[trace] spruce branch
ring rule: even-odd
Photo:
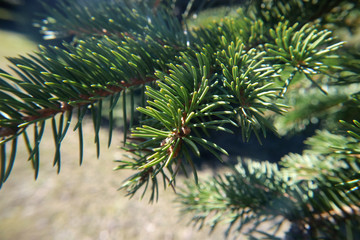
[[[271,87],[273,83],[272,79],[277,76],[274,69],[265,63],[263,59],[265,52],[257,52],[256,49],[250,49],[247,53],[244,49],[245,45],[238,41],[235,46],[235,42],[227,43],[225,38],[222,38],[223,45],[228,48],[218,52],[217,57],[217,61],[222,69],[223,85],[228,91],[227,97],[229,102],[234,106],[232,110],[235,114],[240,126],[242,130],[242,135],[244,140],[248,140],[253,131],[260,142],[261,142],[258,132],[260,129],[266,137],[266,127],[275,132],[275,128],[264,117],[264,112],[267,111],[279,114],[282,113],[285,106],[275,102],[278,93],[282,89]]]
[[[208,79],[210,68],[209,62],[205,53],[195,53],[195,57],[184,54],[178,58],[182,63],[182,65],[169,64],[170,69],[168,74],[161,72],[155,73],[159,80],[156,82],[157,88],[147,87],[146,93],[150,99],[146,108],[138,108],[139,111],[151,118],[145,122],[153,126],[144,124],[140,127],[135,128],[132,132],[132,137],[143,139],[140,143],[133,145],[136,147],[129,150],[136,153],[140,157],[131,162],[127,161],[118,161],[122,164],[117,169],[130,168],[141,170],[141,174],[137,173],[133,176],[143,176],[151,173],[153,179],[156,178],[157,173],[162,173],[164,179],[168,179],[171,184],[174,180],[177,173],[184,163],[181,158],[185,158],[192,168],[196,179],[196,172],[193,161],[189,156],[188,150],[190,150],[199,157],[200,153],[198,146],[199,145],[208,150],[221,160],[221,158],[217,151],[227,155],[226,151],[214,143],[202,138],[198,131],[206,131],[206,129],[214,129],[222,131],[231,131],[221,125],[231,122],[231,120],[226,120],[223,114],[229,114],[229,111],[217,111],[219,107],[226,105],[227,101],[218,101],[214,102],[211,93],[211,89],[216,87],[216,82],[212,79]],[[132,193],[134,188],[137,189],[139,184],[143,184],[144,178],[132,178],[133,184],[125,183],[124,187],[127,187],[129,192]],[[168,177],[163,169],[167,169],[172,176]],[[174,162],[175,168],[172,167]],[[215,120],[212,118],[219,118]]]
[[[284,196],[284,188],[286,182],[284,176],[277,174],[279,170],[275,164],[249,162],[249,164],[244,163],[233,168],[234,173],[223,176],[218,176],[210,180],[201,183],[197,186],[193,184],[189,183],[186,187],[179,195],[179,201],[182,205],[182,212],[187,213],[192,212],[194,223],[200,223],[200,227],[203,227],[205,221],[210,224],[211,228],[215,228],[220,222],[225,221],[230,223],[226,233],[229,234],[234,227],[240,233],[247,224],[252,223],[256,226],[263,220],[262,216],[278,213],[281,209],[285,210],[289,203]],[[273,213],[265,208],[269,206],[274,206]],[[265,184],[265,182],[272,184],[270,185]],[[285,208],[279,208],[281,206]]]
[[[315,154],[320,155],[329,156],[337,154],[342,154],[338,150],[346,146],[350,145],[351,142],[354,142],[354,139],[349,136],[346,136],[332,133],[327,130],[317,130],[314,135],[305,140],[305,144],[307,145],[307,149],[305,149],[305,153]],[[339,156],[341,157],[339,158],[343,157],[345,156]]]
[[[332,0],[326,8],[305,11],[308,6],[325,7],[324,2],[283,1],[250,1],[248,12],[242,8],[224,19],[200,28],[188,28],[187,24],[182,25],[172,12],[157,1],[153,6],[147,3],[115,0],[106,2],[72,2],[63,0],[58,7],[50,10],[50,15],[39,26],[47,39],[75,35],[74,41],[59,47],[40,47],[39,52],[9,59],[16,74],[12,75],[0,70],[0,185],[7,180],[14,163],[19,137],[23,136],[37,178],[41,157],[39,150],[46,123],[52,126],[55,147],[54,166],[61,170],[61,144],[77,112],[75,131],[79,132],[80,164],[83,157],[83,137],[82,123],[86,113],[90,110],[94,127],[96,148],[99,157],[101,120],[107,104],[110,124],[108,145],[111,144],[115,107],[122,101],[126,157],[117,161],[120,169],[128,169],[136,171],[122,185],[130,197],[142,190],[142,198],[150,190],[150,201],[157,200],[159,183],[174,188],[177,174],[190,168],[198,185],[191,185],[179,196],[185,205],[185,210],[195,213],[194,220],[201,222],[209,221],[212,227],[225,220],[230,222],[229,230],[241,231],[246,224],[255,223],[249,233],[256,231],[259,223],[280,216],[287,220],[305,236],[341,234],[325,231],[334,223],[340,226],[344,222],[360,222],[356,215],[359,209],[359,166],[358,157],[359,123],[348,126],[351,137],[331,136],[325,145],[324,138],[329,135],[316,136],[307,141],[312,144],[322,140],[324,144],[306,154],[290,154],[283,158],[281,170],[277,164],[250,162],[240,164],[234,168],[232,174],[199,183],[195,164],[203,148],[221,161],[228,152],[206,136],[210,130],[221,131],[233,134],[230,125],[239,128],[245,141],[254,134],[259,140],[268,130],[278,133],[271,117],[283,114],[287,104],[296,109],[295,98],[308,99],[296,113],[307,111],[306,120],[325,106],[329,109],[338,109],[342,105],[359,101],[358,90],[351,93],[345,91],[332,95],[331,91],[315,99],[323,98],[312,109],[310,102],[319,94],[308,90],[315,86],[324,92],[330,89],[323,87],[346,71],[351,72],[352,77],[344,77],[345,84],[356,82],[357,65],[356,59],[343,70],[339,68],[338,50],[343,44],[334,38],[332,31],[312,22],[320,14],[327,13],[340,3]],[[141,92],[144,104],[136,109],[142,114],[139,127],[127,123],[127,95],[130,95],[130,118],[134,118],[134,91]],[[289,112],[288,119],[303,120],[300,116]],[[128,126],[131,125],[131,135],[127,138]],[[300,10],[300,15],[294,14],[293,10]],[[270,13],[268,6],[276,6]],[[301,88],[305,94],[299,98]],[[281,15],[290,17],[287,22]],[[32,126],[33,136],[29,135]]]
[[[191,167],[195,165],[188,155],[189,149],[198,157],[200,153],[198,145],[211,152],[221,161],[221,157],[217,151],[227,154],[225,150],[203,138],[200,130],[213,129],[232,133],[225,124],[232,124],[241,128],[244,140],[248,140],[253,132],[254,132],[260,142],[259,129],[266,137],[266,129],[275,130],[271,123],[266,120],[265,114],[271,113],[276,114],[282,113],[285,106],[277,103],[276,100],[282,88],[272,88],[273,81],[277,76],[272,68],[264,63],[263,57],[266,52],[259,52],[254,49],[247,51],[241,41],[227,43],[224,36],[216,54],[210,44],[203,48],[201,52],[194,52],[184,53],[177,59],[183,64],[179,65],[169,64],[169,74],[158,72],[154,75],[158,76],[157,89],[148,86],[146,94],[154,101],[148,101],[149,107],[137,109],[144,114],[150,117],[142,127],[133,130],[132,136],[143,140],[132,151],[145,151],[147,155],[143,155],[133,164],[132,169],[138,169],[144,173],[149,168],[154,167],[160,171],[154,171],[153,179],[164,168],[168,168],[173,177],[164,177],[172,182],[178,170],[185,163],[180,159],[185,158]],[[135,178],[132,186],[136,188],[140,185],[136,181],[144,178]],[[170,168],[173,159],[178,159],[175,169]],[[124,166],[120,165],[119,168],[130,168],[127,160]],[[196,179],[196,169],[193,169]],[[129,192],[134,192],[131,186]],[[129,181],[125,185],[129,188]]]
[[[82,120],[88,107],[92,111],[95,133],[95,140],[99,154],[99,134],[101,119],[102,99],[110,99],[109,114],[111,123],[113,118],[113,110],[122,94],[123,98],[127,92],[153,82],[155,69],[164,69],[166,63],[173,59],[176,49],[163,47],[163,43],[152,40],[150,36],[145,39],[135,39],[123,35],[123,39],[105,37],[101,39],[94,38],[84,41],[80,40],[76,46],[64,42],[63,48],[40,46],[38,53],[8,59],[17,67],[12,67],[18,77],[13,76],[3,71],[0,74],[0,84],[2,100],[0,129],[2,145],[12,141],[10,152],[16,153],[16,140],[20,135],[24,135],[29,152],[29,159],[34,162],[35,176],[38,176],[39,156],[39,145],[42,135],[35,132],[33,147],[26,134],[28,126],[33,125],[37,127],[45,121],[51,119],[56,150],[54,163],[60,171],[60,146],[70,124],[72,112],[79,108],[78,121],[75,128],[79,130],[80,142],[80,164],[82,160]],[[9,174],[16,155],[12,153],[9,159],[3,154],[1,159],[2,165]],[[56,122],[55,115],[60,115],[60,122]],[[126,104],[123,100],[123,108],[126,113]],[[110,145],[112,128],[110,129],[109,140]],[[2,182],[7,179],[3,175]],[[3,147],[4,154],[7,148]]]
[[[125,36],[136,39],[134,38],[149,36],[159,42],[171,43],[175,46],[181,47],[185,45],[187,40],[182,27],[178,19],[174,18],[173,13],[162,4],[157,6],[151,6],[149,1],[145,1],[137,2],[120,0],[104,1],[86,1],[82,0],[74,1],[63,0],[57,2],[57,7],[46,7],[48,10],[48,17],[36,23],[35,26],[39,27],[44,35],[44,39],[50,39],[63,38],[69,36],[74,36],[78,39],[84,39],[94,37],[101,38],[104,36],[123,38]]]
[[[285,20],[290,22],[290,24],[300,23],[301,26],[309,22],[314,22],[316,21],[325,24],[332,17],[328,15],[331,15],[338,8],[351,2],[355,5],[358,4],[358,1],[343,1],[339,0],[319,1],[313,1],[291,0],[287,1],[277,0],[272,1],[256,0],[252,0],[247,9],[251,17],[256,18],[260,18],[265,22],[269,24],[277,24],[277,23]],[[343,20],[339,19],[339,23]]]
[[[342,42],[338,42],[328,45],[333,39],[329,30],[319,30],[309,24],[304,25],[297,31],[298,24],[289,27],[287,22],[280,22],[275,29],[270,29],[270,34],[273,39],[274,43],[266,43],[265,48],[269,55],[266,59],[274,62],[273,67],[279,71],[285,70],[285,66],[290,66],[293,68],[293,72],[285,83],[283,95],[286,91],[289,84],[296,74],[302,74],[324,93],[326,93],[317,82],[314,81],[314,76],[321,74],[326,74],[330,71],[341,68],[332,64],[327,60],[330,59],[337,58],[337,55],[331,54],[344,44]]]
[[[213,229],[221,222],[230,222],[229,227],[226,233],[236,236],[240,233],[251,236],[258,231],[258,227],[265,221],[280,216],[290,221],[292,225],[289,234],[296,228],[305,236],[312,238],[319,236],[331,237],[338,239],[345,237],[341,231],[328,231],[329,226],[348,224],[354,233],[359,231],[357,224],[360,220],[356,216],[359,210],[358,203],[360,195],[358,191],[349,191],[352,183],[357,185],[357,181],[347,181],[348,185],[331,180],[333,176],[328,176],[326,172],[317,171],[318,176],[311,179],[300,179],[298,174],[291,173],[292,166],[287,166],[282,169],[278,169],[277,165],[264,162],[260,163],[248,161],[240,163],[234,168],[232,173],[227,174],[223,177],[217,176],[196,186],[192,182],[188,184],[179,195],[178,201],[182,204],[182,213],[193,214],[193,223],[200,223],[200,227],[208,225]],[[340,180],[353,176],[352,171],[336,171],[332,173]],[[253,226],[248,232],[244,232],[244,227],[251,224]],[[276,231],[271,235],[276,237]],[[343,174],[347,172],[349,175]]]

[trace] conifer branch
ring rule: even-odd
[[[9,59],[16,74],[11,75],[0,69],[0,186],[7,180],[15,161],[19,136],[23,137],[36,178],[39,172],[40,160],[40,146],[46,125],[51,125],[55,145],[54,164],[60,172],[61,162],[61,144],[77,114],[75,130],[79,132],[80,165],[83,158],[83,119],[90,110],[94,128],[96,149],[99,157],[101,118],[108,108],[110,146],[114,127],[114,110],[122,101],[126,156],[119,160],[117,169],[130,169],[136,172],[127,178],[122,186],[130,197],[142,190],[142,198],[150,190],[150,201],[157,200],[159,184],[175,189],[176,176],[181,171],[185,173],[191,168],[196,184],[190,184],[178,195],[185,212],[194,213],[194,221],[202,225],[208,221],[213,229],[222,221],[230,221],[228,234],[241,232],[246,225],[253,224],[248,233],[259,232],[258,226],[266,219],[273,220],[278,215],[292,224],[287,236],[297,231],[302,239],[314,239],[319,236],[345,238],[341,228],[351,229],[346,234],[359,233],[360,133],[360,123],[357,115],[360,101],[358,55],[350,49],[339,50],[346,44],[336,38],[326,22],[337,23],[330,19],[343,5],[342,1],[266,1],[260,0],[250,1],[223,19],[200,27],[188,28],[186,21],[181,22],[162,1],[130,1],[124,0],[98,1],[73,1],[62,0],[57,7],[49,10],[49,16],[37,24],[47,39],[75,36],[72,43],[65,43],[60,47],[40,46],[38,52]],[[310,146],[303,154],[287,154],[278,164],[250,161],[239,163],[230,174],[216,177],[203,183],[199,181],[195,165],[204,149],[221,161],[227,153],[226,147],[215,143],[208,135],[209,131],[220,131],[235,135],[234,127],[239,129],[245,142],[255,135],[259,141],[269,130],[277,134],[284,134],[316,122],[327,130],[319,131],[305,142]],[[139,123],[133,124],[135,108],[141,115]],[[135,103],[135,91],[142,95],[141,105]],[[261,233],[270,238],[272,233]]]
[[[136,39],[126,36],[127,34],[119,33],[121,37],[111,37],[105,36],[99,39],[78,40],[76,46],[64,43],[63,48],[40,46],[39,52],[31,55],[8,59],[17,67],[12,67],[18,76],[12,76],[2,70],[0,74],[0,87],[2,91],[1,118],[0,132],[2,146],[10,141],[14,142],[10,151],[15,154],[17,139],[22,134],[28,139],[26,134],[28,126],[32,125],[36,128],[41,125],[42,132],[45,121],[51,118],[56,150],[54,163],[60,171],[60,150],[61,142],[67,132],[73,111],[79,108],[78,121],[75,128],[79,130],[80,142],[80,164],[82,160],[82,120],[88,107],[94,116],[95,140],[99,154],[99,140],[98,136],[100,127],[102,102],[103,99],[110,98],[110,122],[112,122],[112,111],[118,102],[120,95],[125,96],[125,92],[148,84],[155,81],[154,69],[164,69],[166,64],[173,59],[178,49],[167,47],[164,41],[153,40],[149,35]],[[35,174],[37,178],[39,162],[39,144],[43,135],[35,132],[33,147],[30,140],[25,140],[29,153],[29,158],[34,164]],[[15,157],[13,153],[7,162],[5,154],[1,158],[2,166],[10,173]],[[55,120],[56,115],[60,115],[60,123]],[[109,144],[111,141],[111,128],[109,136]],[[5,181],[7,177],[2,176],[1,181]],[[125,101],[123,109],[126,111]],[[3,147],[4,154],[7,148]]]

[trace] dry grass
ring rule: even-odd
[[[56,175],[56,169],[52,167],[53,147],[50,130],[45,135],[42,146],[42,162],[40,174],[38,180],[34,181],[31,166],[25,161],[26,157],[25,147],[20,145],[16,165],[10,178],[4,185],[0,193],[0,227],[1,239],[5,240],[18,239],[156,239],[222,239],[222,232],[216,232],[210,237],[206,231],[199,231],[187,225],[188,219],[180,220],[177,207],[173,202],[175,195],[170,189],[161,193],[159,202],[151,205],[145,199],[141,201],[136,198],[130,200],[124,196],[124,192],[116,191],[128,172],[111,171],[116,165],[112,160],[117,158],[122,153],[114,147],[108,149],[103,145],[101,159],[97,160],[91,137],[87,138],[84,163],[80,168],[78,162],[77,135],[71,132],[63,143],[62,156],[62,169],[60,175]],[[86,126],[87,132],[92,130],[92,126]],[[102,142],[106,142],[105,135]]]
[[[85,142],[85,153],[83,166],[79,168],[78,159],[78,139],[77,134],[70,131],[62,145],[62,165],[61,172],[58,176],[55,169],[52,165],[54,146],[51,133],[48,128],[41,145],[42,149],[40,173],[38,180],[34,182],[33,173],[30,163],[26,161],[27,153],[25,147],[20,142],[16,162],[11,176],[0,191],[0,240],[24,239],[28,240],[57,239],[102,239],[124,239],[128,240],[137,239],[223,239],[223,231],[215,231],[210,237],[207,230],[199,231],[188,225],[189,218],[181,218],[177,207],[173,201],[175,195],[169,188],[166,192],[161,192],[159,202],[155,204],[148,204],[147,199],[141,201],[136,198],[130,200],[124,196],[124,192],[116,191],[129,172],[111,170],[117,165],[112,161],[122,155],[116,146],[120,145],[121,134],[117,134],[113,146],[108,150],[106,146],[106,131],[103,131],[101,137],[103,141],[101,158],[97,161],[91,125],[86,125],[84,130],[88,133]],[[14,56],[15,53],[28,52],[35,48],[35,44],[30,42],[22,35],[1,32],[0,68],[4,68],[8,64],[2,56]],[[25,49],[19,49],[26,45]]]

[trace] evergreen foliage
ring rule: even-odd
[[[360,234],[359,224],[360,138],[359,108],[360,104],[359,69],[359,46],[344,43],[336,34],[337,30],[345,25],[351,31],[355,31],[360,1],[324,1],[276,0],[230,1],[229,6],[237,7],[236,11],[229,10],[224,18],[204,23],[191,22],[191,10],[200,13],[212,4],[204,0],[196,5],[190,0],[181,21],[176,14],[177,1],[136,1],[118,0],[96,1],[73,1],[61,0],[56,8],[51,8],[47,17],[36,24],[47,39],[73,36],[73,41],[59,46],[40,46],[38,52],[9,59],[16,74],[12,75],[0,69],[0,186],[8,179],[15,161],[18,141],[23,137],[36,178],[39,172],[40,158],[39,148],[46,124],[50,124],[53,131],[55,154],[53,163],[60,172],[61,162],[61,144],[70,126],[71,120],[76,122],[74,130],[79,132],[80,165],[83,159],[83,120],[90,111],[94,126],[96,147],[99,155],[101,121],[106,109],[109,121],[109,146],[114,128],[114,110],[120,104],[123,112],[124,148],[128,154],[118,161],[118,169],[131,169],[135,171],[122,185],[130,197],[139,191],[150,192],[150,202],[158,198],[159,179],[167,186],[175,187],[175,181],[178,171],[193,173],[195,181],[189,182],[178,196],[185,213],[192,213],[195,223],[209,223],[213,229],[219,222],[226,221],[230,224],[226,235],[243,233],[243,227],[250,224],[249,237],[255,239],[253,233],[261,234],[268,239],[275,239],[276,232],[265,233],[256,228],[263,222],[280,216],[292,224],[285,239],[357,239]],[[209,131],[222,131],[232,134],[241,134],[244,142],[255,136],[259,142],[271,131],[279,135],[295,134],[312,124],[317,124],[320,130],[306,141],[308,148],[303,154],[288,153],[279,163],[258,162],[253,160],[240,160],[231,173],[204,181],[199,180],[196,171],[196,161],[201,155],[201,151],[208,151],[221,162],[227,154],[226,147],[215,144],[209,136]]]

